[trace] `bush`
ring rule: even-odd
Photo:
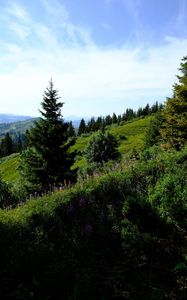
[[[13,195],[10,190],[10,186],[0,178],[0,208],[4,209],[5,208],[9,208],[7,207],[12,206],[16,205],[16,201],[14,196]]]
[[[93,162],[103,164],[103,162],[106,162],[110,160],[115,160],[120,158],[120,154],[117,148],[118,147],[118,143],[116,139],[112,134],[100,132],[96,134],[91,138],[85,151],[85,156],[89,163]]]

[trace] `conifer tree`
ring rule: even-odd
[[[86,132],[86,125],[84,119],[81,119],[79,126],[78,133],[78,135],[82,135],[81,134]]]
[[[68,123],[65,123],[61,114],[61,110],[63,103],[58,101],[60,97],[58,95],[58,90],[54,89],[52,79],[49,83],[49,87],[45,90],[41,104],[42,108],[40,111],[42,118],[35,122],[35,126],[27,133],[27,138],[28,148],[22,153],[21,160],[22,162],[20,168],[21,173],[27,180],[29,186],[40,189],[46,188],[50,184],[57,184],[62,183],[66,179],[70,179],[71,175],[70,168],[73,162],[72,154],[68,154],[68,150],[71,144],[68,141]]]
[[[91,117],[90,121],[88,122],[87,127],[88,132],[90,132],[95,131],[96,127],[96,122],[94,117]]]
[[[72,123],[72,122],[71,120],[68,124],[68,137],[75,137],[75,129]]]
[[[111,125],[112,123],[112,119],[110,115],[107,115],[105,118],[105,124],[107,125]]]
[[[13,154],[13,142],[11,137],[10,137],[9,133],[6,133],[5,137],[2,139],[1,144],[1,156],[6,156],[11,154],[12,152]]]
[[[177,76],[179,80],[179,83],[174,85],[173,90],[173,97],[167,99],[165,107],[162,114],[163,120],[164,120],[162,125],[161,132],[162,137],[165,141],[165,145],[179,149],[187,142],[187,55],[182,59],[180,71],[182,72],[182,76]]]
[[[118,122],[118,121],[117,117],[115,113],[113,113],[112,118],[112,123],[115,124]]]

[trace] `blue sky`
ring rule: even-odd
[[[177,69],[183,56],[187,54],[187,0],[31,0],[0,0],[0,102],[0,112],[17,114],[38,115],[43,92],[51,77],[65,105],[62,112],[64,116],[75,115],[80,116],[105,115],[112,112],[121,113],[128,107],[136,109],[148,102],[151,104],[157,100],[162,102],[172,94],[172,86],[176,80],[175,74],[179,73]]]

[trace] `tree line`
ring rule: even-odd
[[[127,108],[125,112],[122,114],[116,115],[114,112],[112,115],[108,115],[104,117],[100,116],[96,118],[92,117],[88,122],[85,122],[84,118],[81,119],[80,124],[78,130],[78,135],[80,135],[84,133],[88,133],[100,130],[102,130],[107,126],[109,126],[113,124],[118,124],[119,126],[121,122],[126,122],[139,117],[146,116],[156,113],[161,110],[162,110],[163,106],[163,104],[159,104],[158,101],[151,106],[148,103],[145,107],[141,107],[136,111],[131,108]]]
[[[108,115],[105,117],[101,116],[97,118],[92,117],[86,124],[84,118],[81,119],[77,133],[78,136],[82,134],[87,133],[94,132],[99,130],[104,131],[105,127],[114,124],[120,125],[121,122],[125,122],[139,117],[146,116],[156,113],[162,109],[163,105],[156,102],[151,107],[148,103],[145,107],[141,107],[136,111],[128,107],[124,113],[117,116],[114,112],[112,116]],[[0,143],[0,157],[8,156],[13,153],[17,153],[23,151],[27,146],[27,137],[29,136],[29,132],[27,129],[25,134],[15,133],[17,134],[11,135],[10,133],[6,133],[2,139]],[[76,131],[71,121],[66,123],[67,127],[67,137],[76,137]]]
[[[17,153],[22,151],[26,146],[26,136],[25,134],[21,134],[19,133],[12,136],[8,133],[6,133],[4,137],[4,138],[1,139],[0,146],[0,157],[8,156],[9,155],[13,153]]]

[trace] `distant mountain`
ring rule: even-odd
[[[36,118],[29,116],[18,115],[10,114],[0,114],[0,126],[2,123],[4,124],[20,122],[25,121],[36,119]],[[76,128],[78,128],[81,120],[83,118],[76,116],[72,115],[70,116],[64,117],[64,120],[67,122],[72,121],[73,126]],[[87,120],[88,122],[89,118],[85,117],[83,117],[86,122]]]
[[[16,135],[17,134],[24,134],[26,130],[30,128],[34,123],[37,119],[38,118],[35,118],[27,116],[21,116],[9,114],[0,114],[0,140],[4,137],[6,133],[9,133],[12,137]],[[64,118],[65,122],[73,121],[72,122],[73,126],[76,128],[78,128],[81,120],[81,117],[71,116],[69,116]],[[88,119],[88,118],[84,118],[86,122]]]
[[[4,137],[6,133],[9,133],[12,137],[16,135],[17,134],[24,134],[26,130],[33,126],[34,122],[36,119],[37,118],[32,118],[22,121],[1,123],[0,126],[0,139]]]
[[[0,114],[0,123],[11,123],[19,121],[23,121],[28,120],[33,118],[30,116],[17,115],[11,114]]]

